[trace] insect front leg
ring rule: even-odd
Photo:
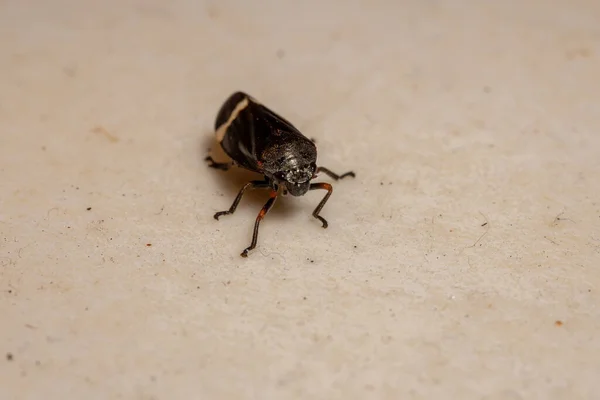
[[[249,182],[242,187],[231,206],[228,210],[215,213],[214,217],[217,221],[221,215],[226,215],[234,213],[244,194],[247,189],[266,188],[270,187],[269,181],[253,181]]]
[[[328,227],[328,222],[324,218],[319,215],[326,202],[327,202],[332,193],[333,189],[332,185],[328,183],[314,183],[310,185],[309,190],[316,190],[318,189],[327,190],[327,193],[314,210],[312,215],[317,219],[321,221],[323,225],[322,224],[323,229]]]
[[[259,227],[260,223],[265,216],[270,210],[273,206],[278,195],[278,190],[271,190],[270,197],[258,214],[254,227],[252,240],[250,246],[245,249],[241,254],[242,257],[248,257],[248,252],[256,247],[258,236]]]
[[[226,171],[231,167],[231,163],[223,163],[215,162],[211,156],[207,156],[204,161],[208,161],[210,162],[208,166],[211,168],[213,168],[221,170]]]
[[[337,180],[342,179],[348,176],[355,177],[355,173],[351,171],[347,172],[343,174],[339,175],[324,167],[318,167],[316,171],[316,174],[320,173],[318,172],[322,172],[324,173],[332,178],[337,181]]]

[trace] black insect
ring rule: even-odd
[[[228,211],[217,212],[213,217],[218,220],[220,216],[234,213],[246,189],[263,188],[270,189],[270,197],[257,216],[250,246],[241,253],[241,257],[247,257],[249,251],[255,248],[257,243],[259,224],[272,207],[279,194],[301,196],[310,190],[322,189],[328,192],[314,210],[312,215],[322,222],[322,227],[327,229],[328,223],[319,214],[332,193],[332,185],[328,183],[310,183],[321,171],[336,180],[355,175],[352,171],[339,175],[325,168],[316,166],[317,150],[314,142],[302,135],[291,123],[267,108],[245,93],[236,92],[227,99],[218,113],[215,124],[217,141],[232,161],[227,163],[215,162],[211,156],[206,157],[210,167],[227,171],[232,164],[264,175],[264,180],[250,181],[242,187]]]

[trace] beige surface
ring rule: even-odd
[[[0,4],[0,352],[0,399],[589,399],[600,398],[600,6],[597,1],[407,1],[238,1],[11,1]],[[244,201],[235,215],[214,221],[212,214],[229,206],[244,177],[207,169],[202,159],[209,145],[216,111],[226,97],[238,88],[247,91],[289,119],[319,143],[320,163],[337,171],[356,170],[358,179],[340,182],[323,212],[331,227],[324,231],[310,215],[321,193],[281,202],[263,224],[258,249],[246,260],[237,255],[249,242],[253,220],[264,199],[264,192]]]

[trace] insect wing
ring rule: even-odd
[[[219,112],[215,123],[217,139],[226,153],[240,166],[254,171],[261,172],[260,162],[264,151],[275,144],[281,143],[291,139],[296,139],[300,138],[308,140],[288,121],[244,93],[236,92],[226,101]]]

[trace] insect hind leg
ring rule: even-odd
[[[232,164],[230,163],[221,163],[214,161],[214,160],[211,156],[207,156],[204,160],[209,162],[208,167],[216,169],[226,171],[230,168]]]

